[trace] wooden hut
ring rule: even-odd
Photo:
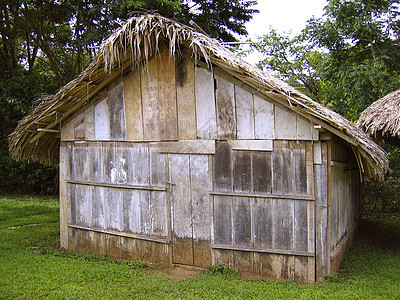
[[[61,246],[71,250],[96,252],[113,257],[158,262],[166,265],[179,264],[199,266],[222,264],[245,273],[309,282],[322,281],[325,274],[336,271],[347,247],[353,238],[360,212],[360,180],[362,176],[383,176],[389,168],[385,153],[360,130],[342,117],[310,99],[285,83],[248,64],[217,41],[189,27],[157,15],[146,15],[131,19],[104,42],[95,59],[85,71],[53,95],[45,98],[33,112],[22,120],[10,138],[10,152],[19,159],[29,158],[46,163],[60,163],[60,224]]]

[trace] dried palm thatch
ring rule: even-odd
[[[31,159],[49,164],[58,162],[58,154],[59,140],[54,133],[55,129],[59,129],[63,121],[70,115],[87,104],[90,99],[120,75],[127,67],[136,68],[145,66],[148,61],[157,54],[161,46],[168,46],[171,57],[179,54],[182,48],[189,49],[195,58],[203,60],[210,66],[218,67],[262,93],[271,97],[329,131],[349,142],[352,146],[362,172],[368,176],[377,176],[382,178],[389,169],[388,163],[384,151],[368,138],[366,134],[340,115],[315,102],[280,80],[247,63],[241,58],[230,51],[217,41],[190,27],[158,15],[144,15],[130,19],[103,43],[97,55],[87,69],[82,72],[78,77],[64,86],[54,95],[43,98],[39,106],[23,119],[19,123],[16,129],[10,136],[10,152],[18,159]]]
[[[372,136],[376,140],[389,144],[400,146],[400,90],[388,94],[375,102],[362,112],[358,121],[357,125]]]

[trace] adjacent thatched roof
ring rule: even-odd
[[[376,140],[389,144],[400,146],[400,89],[387,95],[375,102],[362,112],[358,121],[357,125],[372,136]]]
[[[199,32],[194,29],[158,15],[143,15],[129,20],[103,43],[97,55],[87,69],[76,78],[63,87],[54,95],[46,97],[33,112],[20,121],[18,126],[10,136],[10,151],[13,156],[19,159],[34,159],[48,164],[58,161],[59,140],[54,133],[59,128],[62,121],[71,114],[86,105],[89,100],[109,83],[120,75],[122,71],[130,67],[135,68],[146,64],[158,51],[162,44],[168,46],[171,56],[177,55],[184,48],[190,50],[195,58],[204,60],[211,66],[218,67],[262,93],[280,101],[284,105],[309,119],[323,128],[342,138],[351,144],[359,164],[361,170],[365,175],[382,177],[390,169],[384,151],[368,138],[366,134],[340,115],[315,102],[280,80],[247,63],[241,58],[230,51],[217,41]]]

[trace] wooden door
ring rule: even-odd
[[[171,218],[173,263],[200,266],[206,266],[211,264],[211,250],[210,246],[211,236],[211,214],[209,192],[211,189],[211,182],[209,168],[209,155],[178,154],[169,154],[169,161],[170,181],[172,185],[171,193],[170,197],[171,201]]]

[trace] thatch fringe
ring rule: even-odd
[[[364,164],[369,165],[367,176],[377,176],[382,178],[390,169],[384,151],[367,137],[368,136],[343,117],[310,99],[282,81],[245,62],[242,58],[234,54],[217,41],[190,27],[158,15],[143,15],[130,19],[107,39],[102,45],[97,55],[87,69],[82,72],[79,76],[60,89],[54,96],[43,98],[41,104],[30,114],[20,121],[18,127],[10,136],[10,151],[15,158],[22,159],[30,158],[47,164],[57,162],[59,139],[47,132],[38,132],[39,128],[53,128],[57,126],[72,113],[84,105],[93,96],[121,73],[125,69],[130,66],[134,68],[145,66],[151,58],[158,54],[161,45],[168,45],[171,58],[179,53],[182,46],[191,50],[195,59],[200,58],[211,66],[217,66],[262,93],[284,97],[284,104],[302,114],[310,117],[313,121],[343,138],[354,146],[354,151],[364,160]]]
[[[357,123],[358,126],[368,133],[375,139],[389,144],[400,145],[400,89],[387,95],[376,101],[363,111]]]

